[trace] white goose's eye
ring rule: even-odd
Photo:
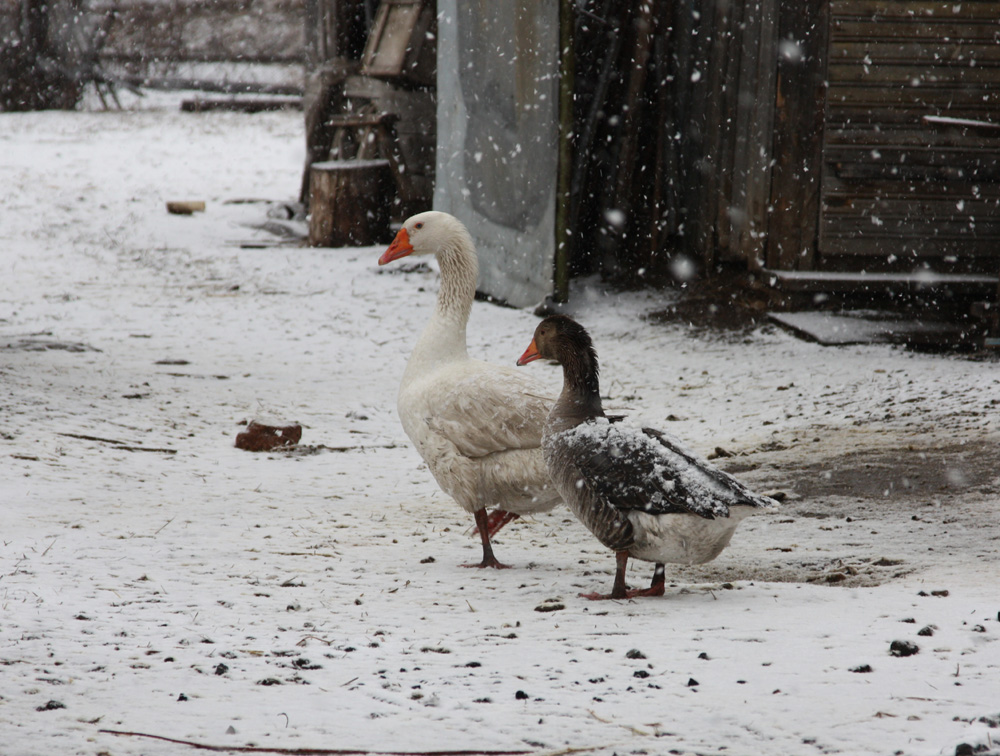
[[[423,222],[419,222],[414,225],[414,230],[418,230],[422,228],[424,224]]]

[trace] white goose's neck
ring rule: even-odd
[[[466,328],[475,294],[478,277],[478,262],[471,239],[467,236],[456,241],[453,245],[439,250],[436,256],[440,270],[440,287],[434,312],[416,344],[408,365],[413,365],[416,369],[433,364],[467,358],[466,337]]]

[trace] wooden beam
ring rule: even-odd
[[[782,291],[793,292],[880,292],[887,291],[910,292],[927,292],[947,289],[969,294],[993,294],[997,289],[998,279],[997,275],[912,273],[905,274],[891,273],[846,273],[811,271],[789,271],[764,269],[763,282]]]
[[[570,265],[573,254],[573,203],[572,190],[574,151],[573,147],[574,133],[575,45],[574,40],[575,20],[573,0],[560,0],[559,13],[560,39],[559,64],[560,71],[558,116],[559,122],[556,203],[554,276],[553,296],[556,302],[567,302],[569,295]]]
[[[768,267],[784,270],[810,270],[816,265],[822,158],[823,116],[824,111],[829,0],[779,0],[778,62],[774,150],[775,164],[772,176],[771,199],[773,210],[768,239]]]
[[[741,93],[754,93],[748,115],[747,162],[747,182],[745,206],[746,216],[738,244],[751,270],[761,269],[765,263],[766,238],[771,215],[769,210],[772,167],[774,123],[776,96],[776,48],[778,0],[762,0],[748,23],[746,33],[752,46],[747,56],[747,66],[754,65],[753,88],[741,86]]]

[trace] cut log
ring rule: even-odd
[[[389,160],[347,160],[313,163],[310,172],[310,204],[309,239],[311,246],[331,247],[372,245],[392,240],[389,225],[391,205],[395,189]]]
[[[169,214],[187,215],[205,211],[206,205],[204,201],[168,201],[165,205]]]

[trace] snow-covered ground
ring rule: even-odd
[[[614,295],[591,281],[576,286],[572,310],[592,331],[602,362],[606,403],[673,431],[705,455],[720,447],[735,455],[718,462],[758,489],[788,495],[780,511],[748,519],[718,561],[700,568],[669,567],[667,596],[632,602],[588,602],[578,592],[610,589],[614,559],[563,509],[506,527],[494,543],[508,571],[461,569],[480,552],[469,518],[439,491],[394,416],[396,388],[410,347],[430,312],[438,284],[434,266],[375,265],[381,249],[240,248],[239,241],[274,238],[249,226],[266,222],[267,205],[232,199],[289,199],[297,193],[303,150],[301,113],[185,114],[164,111],[0,114],[0,747],[7,756],[195,753],[194,748],[144,735],[222,747],[616,754],[952,754],[960,742],[997,750],[1000,730],[1000,627],[996,363],[877,347],[822,348],[768,328],[741,339],[703,335],[643,319],[670,295],[654,292]],[[476,303],[469,332],[472,354],[511,365],[528,344],[537,318],[530,312]],[[250,453],[234,448],[235,436],[249,419],[304,425],[302,448],[292,453]],[[165,213],[167,200],[205,200],[208,211],[186,218]],[[646,584],[652,565],[634,563],[629,582]],[[557,367],[526,366],[557,389]],[[890,656],[892,641],[916,643],[916,655]]]

